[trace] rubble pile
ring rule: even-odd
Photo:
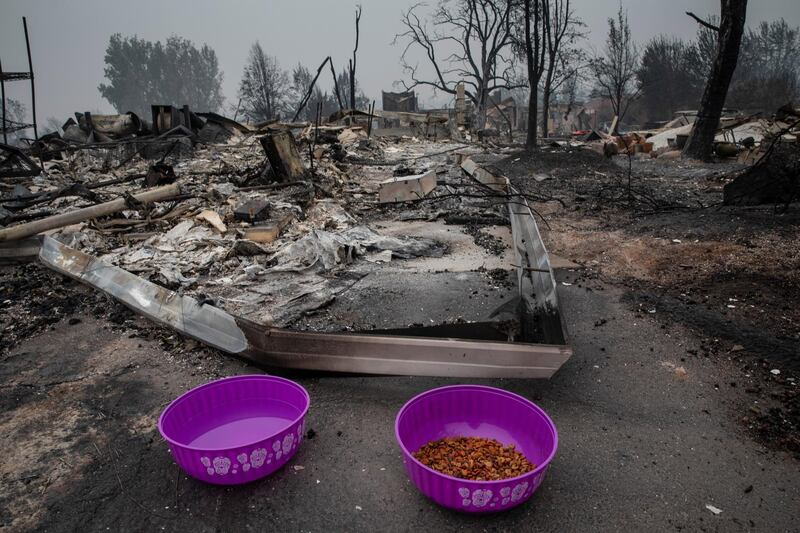
[[[757,162],[764,154],[770,143],[775,140],[785,143],[797,143],[800,138],[800,125],[797,121],[800,112],[788,103],[775,112],[772,118],[766,118],[756,115],[729,114],[721,118],[714,145],[715,154],[720,158],[736,158],[740,163],[751,164]],[[610,134],[595,130],[581,131],[573,133],[573,142],[578,141],[585,143],[594,150],[609,157],[618,154],[624,154],[641,158],[652,158],[675,159],[680,157],[680,153],[690,134],[696,118],[697,111],[681,111],[676,117],[658,129],[638,130],[618,133],[616,129],[616,120],[612,125]]]
[[[66,122],[63,135],[44,138],[32,151],[44,160],[41,175],[16,179],[13,189],[3,192],[1,213],[6,228],[0,230],[6,248],[20,250],[18,239],[44,231],[66,245],[170,290],[207,302],[255,323],[286,328],[328,304],[368,274],[377,275],[392,262],[421,258],[444,258],[452,244],[427,237],[425,231],[404,235],[402,224],[420,221],[443,225],[448,221],[463,224],[465,237],[494,250],[480,253],[502,255],[497,239],[480,231],[483,226],[509,223],[503,200],[461,171],[458,163],[478,150],[457,142],[421,140],[408,136],[368,136],[368,128],[345,119],[317,127],[305,124],[242,125],[213,113],[195,113],[166,106],[153,106],[153,122],[146,122],[132,113],[112,116],[80,115]],[[393,220],[401,224],[389,234],[381,233],[380,225]],[[433,324],[461,318],[457,315],[431,318]],[[350,324],[331,324],[326,330],[349,330]],[[400,316],[386,327],[408,326]],[[146,201],[141,194],[158,194]]]

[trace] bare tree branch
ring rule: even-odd
[[[701,25],[706,27],[714,31],[719,32],[720,28],[700,18],[692,12],[687,11],[686,14],[692,18]]]
[[[401,21],[406,29],[395,37],[395,43],[406,42],[401,58],[401,65],[408,78],[400,82],[408,90],[421,86],[427,86],[455,96],[458,83],[462,82],[475,90],[464,92],[475,106],[480,121],[485,112],[491,91],[512,85],[513,62],[503,55],[503,51],[511,45],[511,22],[513,9],[517,0],[455,0],[440,3],[423,23],[418,14],[421,4],[414,5],[403,14]],[[423,75],[418,64],[411,65],[408,59],[410,53],[416,50],[423,52],[427,59],[426,65],[432,70],[432,75]],[[443,57],[439,56],[451,43],[456,49]]]

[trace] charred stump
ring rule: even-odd
[[[272,168],[276,176],[282,181],[291,181],[300,180],[304,178],[306,174],[306,169],[300,157],[293,134],[289,131],[280,131],[262,136],[260,141]]]

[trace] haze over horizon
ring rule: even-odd
[[[238,86],[249,47],[258,39],[268,54],[276,56],[284,69],[289,70],[299,62],[314,71],[325,56],[332,55],[337,70],[342,71],[352,53],[354,34],[354,8],[358,2],[363,6],[357,76],[360,86],[370,99],[375,99],[379,109],[381,90],[393,90],[393,83],[404,77],[399,61],[403,46],[391,44],[395,35],[402,30],[401,15],[414,1],[392,2],[373,0],[349,3],[323,0],[257,2],[244,0],[221,3],[208,0],[161,2],[146,0],[135,2],[105,2],[98,0],[79,0],[55,3],[5,0],[0,10],[0,59],[6,71],[27,71],[22,17],[27,16],[36,81],[38,121],[42,124],[51,116],[62,122],[76,111],[87,110],[114,113],[113,107],[101,97],[97,87],[104,79],[104,56],[109,37],[115,33],[161,42],[173,34],[189,39],[197,45],[207,44],[215,50],[224,76],[222,89],[228,104],[236,103]],[[690,9],[702,17],[718,14],[719,2],[710,0],[640,0],[624,1],[633,35],[640,45],[659,33],[691,40],[696,33],[698,25],[684,14]],[[616,12],[618,0],[574,0],[576,13],[587,24],[587,48],[601,48],[607,29],[607,18]],[[766,0],[749,3],[748,26],[781,18],[793,26],[800,26],[800,2],[796,0]],[[6,83],[6,96],[20,100],[29,108],[29,86],[25,83]],[[422,105],[443,104],[450,98],[424,89],[420,91]],[[327,90],[331,80],[321,77],[323,87]]]

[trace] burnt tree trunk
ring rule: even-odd
[[[529,86],[529,101],[527,123],[526,147],[531,148],[535,148],[537,144],[537,124],[538,82],[535,78],[534,65],[534,57],[533,44],[531,41],[530,29],[531,5],[532,0],[525,0],[524,5],[525,27],[525,41],[527,70]]]
[[[527,128],[526,145],[529,148],[535,148],[537,145],[538,137],[537,133],[538,127],[537,121],[538,109],[538,92],[537,88],[533,88],[530,90],[529,99]]]
[[[718,32],[718,41],[717,54],[707,81],[697,117],[683,152],[684,156],[697,159],[706,160],[711,158],[714,140],[730,83],[738,62],[739,51],[745,24],[747,0],[721,0],[721,20]]]
[[[353,57],[350,63],[350,70],[349,74],[350,82],[350,106],[351,110],[356,110],[356,61],[359,42],[359,24],[361,16],[361,6],[358,6],[356,10],[355,29],[356,33],[355,38],[355,44],[353,52]]]
[[[544,138],[548,138],[549,134],[549,115],[551,94],[552,92],[551,85],[552,83],[548,76],[545,81],[543,89],[542,110],[542,133]]]
[[[525,0],[524,5],[525,27],[525,44],[529,92],[529,99],[526,142],[526,148],[536,148],[538,141],[538,94],[539,84],[544,66],[543,37],[540,33],[540,23],[543,17],[542,6],[538,0]],[[531,35],[531,18],[532,14],[534,18],[533,23],[533,35]],[[530,10],[533,3],[533,12]]]

